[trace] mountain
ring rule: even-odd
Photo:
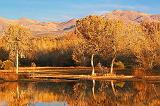
[[[8,19],[0,17],[0,31],[1,31],[9,24],[14,23],[22,25],[25,27],[29,28],[33,33],[37,35],[54,34],[60,34],[66,32],[73,31],[74,28],[76,23],[76,19],[72,19],[66,22],[43,22],[26,18],[21,18],[16,20],[12,19]],[[145,20],[150,21],[160,21],[160,14],[153,14],[155,15],[147,14],[142,12],[126,10],[115,10],[109,13],[103,14],[101,15],[109,19],[119,19],[123,20],[127,22],[132,22],[139,23]]]
[[[121,19],[125,21],[135,22],[139,22],[137,23],[144,21],[144,20],[147,21],[160,21],[160,14],[156,14],[154,15],[148,14],[141,12],[136,11],[122,10],[115,10],[113,11],[109,13],[108,13],[101,15],[107,18],[112,18],[113,20],[113,18],[117,19]]]
[[[66,22],[41,22],[39,21],[26,18],[21,18],[16,20],[3,18],[1,16],[0,21],[0,31],[2,31],[7,25],[12,24],[18,24],[28,28],[35,34],[38,35],[49,34],[53,34],[66,32],[74,28],[74,27],[76,23],[76,19],[72,19]]]

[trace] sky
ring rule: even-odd
[[[75,18],[81,18],[88,15],[97,14],[102,14],[113,11],[114,10],[134,10],[143,12],[151,14],[160,14],[160,0],[0,0],[0,17],[15,19],[22,18],[29,18],[42,21],[55,21],[60,22],[69,20]]]

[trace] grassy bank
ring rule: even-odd
[[[15,72],[15,69],[11,70],[0,70],[0,79],[6,81],[57,81],[57,79],[66,80],[158,80],[156,81],[160,80],[160,76],[156,75],[158,76],[149,75],[151,76],[145,75],[138,76],[130,75],[123,75],[122,73],[124,73],[124,70],[116,68],[114,68],[114,71],[121,71],[121,73],[122,74],[110,74],[108,73],[102,74],[98,67],[95,68],[96,75],[91,76],[91,67],[21,67],[19,68],[19,72],[18,76]],[[106,69],[106,72],[109,72],[110,68]]]

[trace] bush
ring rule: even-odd
[[[121,68],[125,69],[123,68],[125,68],[124,64],[120,61],[114,63],[114,67]]]
[[[15,64],[11,61],[9,60],[5,60],[7,61],[4,61],[2,67],[4,70],[8,70],[13,69],[14,65]]]
[[[31,67],[36,67],[36,65],[33,61],[31,64]]]

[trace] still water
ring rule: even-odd
[[[134,81],[128,81],[124,82],[120,81],[84,81],[77,80],[75,81],[71,81],[49,82],[18,82],[20,83],[14,82],[9,82],[1,83],[0,86],[0,106],[160,106],[160,82],[156,82]]]

